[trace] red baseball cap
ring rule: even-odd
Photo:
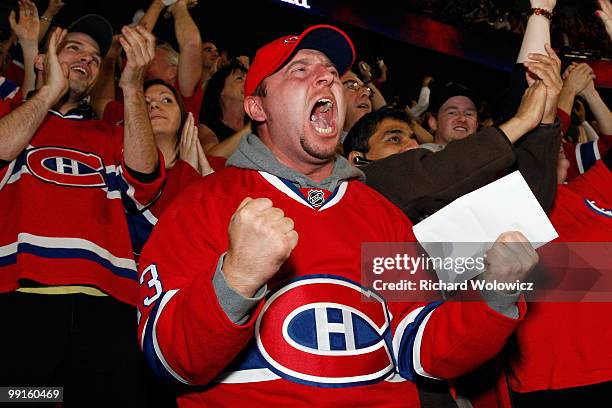
[[[336,67],[341,75],[350,69],[355,59],[354,47],[349,37],[342,30],[330,25],[316,25],[307,29],[300,35],[288,35],[271,42],[258,50],[248,72],[245,82],[245,96],[250,96],[264,79],[279,70],[297,52],[302,49],[312,49],[320,51],[325,54]]]

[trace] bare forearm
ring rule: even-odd
[[[156,24],[160,14],[164,7],[160,0],[153,0],[151,4],[142,18],[140,22],[147,30],[147,31],[152,32]]]
[[[434,138],[433,135],[432,135],[419,124],[415,121],[412,125],[412,128],[419,143],[420,144],[433,142]]]
[[[530,16],[528,21],[520,51],[517,59],[517,63],[522,63],[528,60],[528,53],[537,53],[546,55],[546,51],[543,44],[547,43],[550,44],[550,21],[545,17],[541,15],[534,15],[536,14]]]
[[[124,161],[127,167],[138,172],[148,174],[153,173],[158,166],[158,155],[144,97],[144,92],[142,88],[123,88],[125,116],[124,129]]]
[[[40,26],[39,37],[38,35],[39,42],[43,40],[47,32],[51,25],[51,22],[54,16],[55,15],[51,12],[47,10],[41,17],[40,20]]]
[[[607,135],[612,135],[612,115],[609,109],[597,91],[593,89],[582,93],[581,96],[585,99],[588,104],[590,109],[598,123],[601,133]]]
[[[251,132],[250,126],[245,126],[244,128],[237,132],[233,135],[225,140],[214,145],[205,152],[210,156],[221,157],[229,158],[237,149],[243,137]]]
[[[11,161],[15,159],[23,149],[25,149],[30,142],[33,136],[54,103],[54,99],[48,89],[43,86],[36,94],[36,95],[8,114],[0,119],[0,160]]]
[[[526,126],[524,122],[517,118],[515,116],[509,120],[501,125],[499,127],[511,143],[514,143],[520,139],[525,134],[532,130],[529,126]]]
[[[188,97],[193,95],[196,86],[200,81],[202,70],[202,60],[201,56],[202,50],[202,45],[200,33],[198,28],[190,15],[185,3],[182,2],[175,5],[174,13],[175,29],[175,34],[179,47],[180,52],[179,56],[178,77],[179,87],[182,95]]]
[[[28,93],[34,89],[35,89],[35,85],[36,77],[35,72],[34,61],[38,52],[38,45],[33,43],[34,44],[22,44],[22,48],[24,60],[24,78],[22,86],[22,96],[27,97]]]
[[[114,76],[115,68],[119,55],[119,51],[111,47],[111,48],[101,64],[96,84],[90,93],[93,108],[96,114],[100,118],[102,118],[107,103],[115,99],[115,87]]]
[[[201,42],[200,32],[197,26],[191,16],[185,3],[177,3],[175,7],[173,15],[174,16],[175,34],[180,50],[182,51],[184,46]]]
[[[568,87],[564,86],[561,91],[559,98],[558,104],[558,108],[565,112],[569,115],[571,115],[572,110],[574,102],[576,96],[576,92]]]

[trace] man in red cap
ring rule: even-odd
[[[465,373],[496,354],[523,317],[525,308],[516,295],[487,294],[487,302],[455,303],[391,303],[359,284],[361,243],[415,241],[411,224],[401,211],[361,182],[363,174],[335,153],[344,121],[345,105],[340,75],[348,70],[354,59],[354,47],[346,34],[332,26],[313,26],[299,36],[285,36],[259,49],[245,83],[245,110],[253,121],[257,135],[247,135],[224,169],[191,186],[162,216],[142,254],[140,265],[139,340],[150,367],[161,377],[185,387],[178,398],[179,406],[420,406],[416,383],[419,376],[449,378]],[[487,279],[510,280],[522,279],[538,258],[529,245],[513,247],[499,243],[489,251]],[[520,233],[503,234],[500,240],[526,240]]]

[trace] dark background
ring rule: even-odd
[[[359,60],[365,58],[373,67],[377,58],[383,58],[389,69],[388,80],[383,89],[387,100],[398,94],[404,100],[417,99],[423,75],[432,75],[440,82],[455,80],[472,87],[487,99],[495,100],[507,84],[509,77],[508,69],[518,53],[521,40],[508,35],[500,37],[494,52],[503,54],[506,59],[504,69],[497,69],[409,44],[392,38],[398,38],[390,27],[399,21],[406,12],[418,13],[413,1],[404,2],[384,0],[309,0],[312,9],[307,10],[276,0],[202,0],[191,12],[205,40],[210,39],[221,49],[227,50],[231,57],[243,54],[253,57],[258,47],[282,35],[299,33],[308,26],[316,24],[333,24],[345,30],[354,41]],[[107,18],[117,31],[123,24],[129,24],[135,11],[147,8],[151,0],[126,0],[122,1],[96,0],[64,0],[65,6],[54,20],[54,24],[65,26],[81,15],[92,13],[100,14]],[[160,38],[172,41],[174,36],[172,21],[161,16],[154,32]],[[557,8],[563,5],[595,10],[595,0],[559,0]],[[17,1],[0,0],[0,7],[5,8],[0,13],[0,22],[6,21],[7,9]],[[358,19],[361,26],[367,26],[372,31],[341,23],[350,19]],[[477,39],[483,34],[461,27],[467,38]],[[38,0],[39,14],[43,13],[47,5],[47,0]],[[522,1],[528,6],[528,0],[508,1],[509,7],[515,7]],[[610,89],[601,92],[607,101],[611,100]],[[484,50],[481,60],[486,61],[488,57]],[[388,27],[380,22],[390,21]]]

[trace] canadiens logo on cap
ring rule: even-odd
[[[253,95],[256,89],[263,80],[281,69],[300,49],[311,49],[319,51],[326,55],[336,67],[341,76],[353,65],[355,57],[354,47],[349,37],[342,30],[330,25],[316,25],[307,29],[301,34],[284,36],[275,40],[259,49],[245,79],[245,96]]]
[[[298,40],[298,36],[291,36],[284,39],[283,38],[283,43],[286,44],[294,43]]]

